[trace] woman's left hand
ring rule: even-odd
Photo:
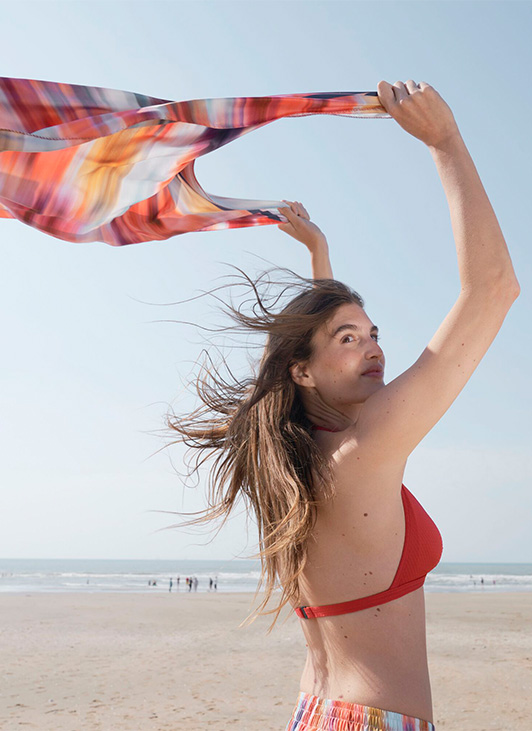
[[[283,202],[289,204],[285,207],[279,207],[278,211],[287,218],[288,223],[282,223],[278,224],[278,228],[302,243],[312,252],[318,247],[327,243],[326,237],[316,224],[310,221],[310,217],[304,206],[298,201],[291,202],[283,199]]]

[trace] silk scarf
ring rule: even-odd
[[[123,90],[20,78],[0,77],[0,218],[13,218],[59,239],[80,243],[98,241],[115,246],[166,239],[184,233],[273,224],[288,220],[276,210],[286,204],[281,201],[228,198],[206,193],[195,177],[194,160],[250,132],[283,117],[297,117],[322,114],[364,118],[389,118],[375,91],[292,94],[268,96],[197,99],[177,102]]]

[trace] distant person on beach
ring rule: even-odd
[[[172,590],[173,582],[172,583],[172,578],[170,578],[169,585],[169,592],[173,591]]]
[[[297,613],[308,650],[297,700],[286,731],[317,731],[355,725],[368,731],[435,731],[427,653],[424,584],[426,575],[439,564],[444,546],[437,525],[402,481],[409,456],[438,423],[467,384],[495,338],[520,291],[504,236],[449,105],[430,84],[410,80],[391,84],[380,80],[375,95],[376,110],[387,112],[402,129],[425,144],[435,164],[448,202],[461,286],[438,264],[431,269],[431,251],[439,239],[430,231],[419,233],[415,228],[420,201],[413,198],[401,217],[392,220],[377,183],[387,172],[358,169],[352,175],[365,181],[381,212],[372,229],[381,234],[379,243],[359,241],[364,209],[354,191],[352,209],[328,211],[335,222],[344,218],[344,236],[352,240],[352,257],[356,262],[360,247],[366,248],[360,270],[371,266],[374,290],[382,299],[379,318],[391,306],[401,315],[401,329],[391,334],[400,348],[410,345],[422,324],[426,303],[415,299],[416,281],[397,283],[397,291],[379,291],[380,270],[389,267],[385,250],[396,246],[388,237],[393,228],[410,231],[419,244],[420,269],[457,299],[421,353],[413,349],[410,367],[385,384],[385,357],[377,326],[365,308],[364,300],[350,285],[333,278],[327,239],[300,201],[289,201],[278,211],[287,219],[277,227],[307,248],[311,256],[312,280],[288,270],[294,281],[273,292],[263,274],[253,280],[244,272],[235,287],[253,302],[247,312],[226,302],[226,311],[245,335],[266,335],[263,351],[253,360],[251,376],[238,379],[228,366],[229,378],[210,361],[194,385],[203,405],[190,414],[168,416],[173,439],[199,451],[193,473],[214,453],[203,516],[181,523],[181,527],[228,518],[241,499],[255,518],[259,532],[259,554],[263,565],[258,588],[266,584],[262,603],[240,626],[261,616],[275,614],[270,633],[285,605]],[[477,111],[480,128],[493,100],[487,97]],[[326,199],[327,180],[320,179],[319,203]],[[281,591],[277,607],[266,609],[278,586]],[[276,307],[292,286],[297,294]],[[506,360],[515,362],[518,342]],[[351,164],[356,165],[356,151],[347,152]],[[213,289],[219,301],[221,285]],[[348,262],[338,261],[340,272]]]
[[[212,578],[209,578],[209,591],[211,590],[214,582],[213,582]]]

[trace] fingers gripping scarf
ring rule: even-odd
[[[14,218],[55,237],[72,242],[100,241],[115,246],[164,239],[183,233],[272,224],[287,220],[277,210],[283,201],[236,199],[207,194],[194,175],[194,161],[199,157],[279,118],[327,114],[352,117],[391,118],[380,103],[376,92],[340,92],[249,97],[198,99],[176,102],[127,91],[37,80],[0,77],[0,218]]]

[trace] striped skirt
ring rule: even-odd
[[[354,703],[337,700],[325,699],[304,692],[300,692],[294,711],[285,731],[434,731],[435,727],[431,722],[399,713]]]

